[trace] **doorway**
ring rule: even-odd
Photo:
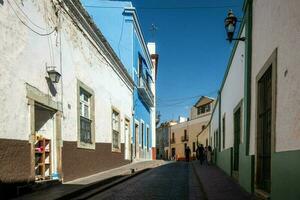
[[[139,126],[136,122],[135,127],[135,145],[134,147],[135,159],[139,159]]]
[[[239,176],[239,148],[240,144],[241,128],[241,107],[238,107],[236,111],[234,113],[234,138],[233,155],[233,172],[232,174],[235,179],[238,180]]]
[[[173,148],[171,149],[172,153],[171,151],[172,158],[170,159],[175,160],[176,158],[176,152],[175,148]]]
[[[125,158],[129,160],[131,157],[131,141],[130,126],[130,121],[127,119],[125,119],[124,129],[126,130],[124,130],[125,134]]]
[[[56,152],[54,147],[56,147],[55,138],[55,113],[57,112],[45,106],[36,103],[34,106],[34,124],[35,140],[34,144],[35,160],[35,180],[46,180],[50,179],[53,171],[55,171],[56,165],[55,161],[56,156]]]
[[[271,150],[272,124],[272,106],[273,102],[272,95],[272,64],[266,71],[258,81],[258,85],[257,112],[257,137],[256,141],[257,145],[257,155],[256,178],[256,182],[257,188],[266,192],[270,194],[271,186]]]

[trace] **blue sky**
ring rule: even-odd
[[[161,121],[176,119],[179,115],[188,117],[190,108],[198,99],[202,95],[216,97],[227,66],[227,64],[233,45],[228,43],[224,27],[224,20],[229,9],[232,8],[237,17],[242,17],[242,10],[243,0],[158,0],[132,0],[133,6],[136,7],[141,26],[144,36],[146,42],[154,41],[157,45],[157,52],[160,56],[159,59],[157,85],[157,109],[161,114]],[[150,30],[151,24],[155,24],[157,30],[154,34]]]
[[[190,107],[196,102],[201,95],[216,97],[225,72],[232,47],[226,40],[226,35],[224,27],[224,22],[228,9],[232,8],[237,17],[242,17],[242,10],[243,0],[188,0],[184,1],[174,0],[155,0],[149,1],[133,0],[132,3],[136,7],[143,32],[146,41],[155,41],[157,44],[157,51],[159,55],[159,59],[157,85],[157,109],[161,114],[161,121],[176,119],[179,115],[184,116],[188,116]],[[150,29],[152,22],[157,28],[154,37]]]

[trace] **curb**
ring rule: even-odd
[[[122,175],[114,176],[110,178],[93,183],[90,184],[79,189],[75,191],[73,191],[58,198],[56,198],[56,200],[60,200],[79,199],[86,199],[91,197],[106,190],[123,182],[134,177],[147,171],[151,169],[152,168],[146,168],[139,171],[138,171],[131,175]]]
[[[194,163],[192,163],[192,167],[195,174],[196,174],[196,178],[200,186],[201,191],[203,195],[203,199],[206,200],[208,200],[208,197],[203,185],[203,184],[198,173],[196,169],[195,169],[196,167]]]

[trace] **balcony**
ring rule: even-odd
[[[139,94],[144,102],[145,103],[150,107],[154,107],[154,96],[147,82],[143,76],[139,78],[138,90]]]
[[[184,142],[188,141],[189,139],[188,135],[184,135],[186,136],[181,136],[181,141]]]
[[[173,144],[175,143],[175,138],[171,138],[170,143]]]

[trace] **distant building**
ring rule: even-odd
[[[156,130],[156,158],[159,159],[169,159],[168,154],[169,156],[169,145],[170,139],[169,141],[170,132],[170,128],[173,124],[174,125],[178,123],[175,121],[169,121],[161,124]]]
[[[169,157],[173,159],[179,160],[183,160],[185,156],[185,149],[188,145],[191,150],[191,155],[194,159],[196,157],[196,153],[197,145],[203,144],[203,146],[208,146],[209,143],[208,138],[209,129],[206,128],[211,116],[211,108],[214,102],[214,99],[208,97],[202,96],[197,102],[191,109],[191,119],[171,126],[170,133],[170,140]]]

